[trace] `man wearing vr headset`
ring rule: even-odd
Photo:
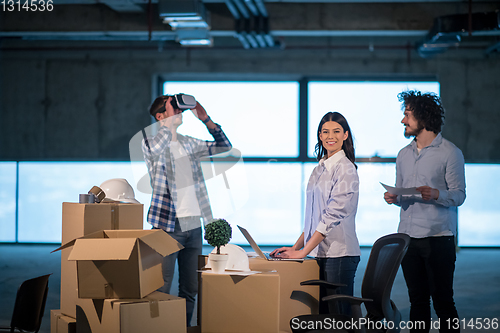
[[[198,256],[202,254],[202,235],[200,219],[207,223],[213,218],[207,191],[201,168],[200,158],[228,151],[233,147],[219,125],[212,122],[205,109],[190,95],[179,94],[172,96],[166,95],[157,97],[150,107],[150,113],[161,125],[155,137],[145,137],[142,143],[142,148],[145,160],[147,164],[153,190],[147,221],[155,228],[162,229],[185,247],[181,250],[164,258],[163,267],[164,286],[158,290],[169,294],[173,278],[176,258],[179,268],[179,296],[186,299],[186,307],[187,323],[189,327],[192,318],[198,282],[197,280]],[[215,141],[206,141],[183,135],[177,133],[177,129],[182,123],[182,112],[190,108],[197,118],[205,124]]]

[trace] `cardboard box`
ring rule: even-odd
[[[85,204],[64,202],[62,205],[62,245],[74,239],[102,230],[125,229],[143,229],[143,204],[115,203]],[[60,309],[63,314],[71,317],[76,318],[76,311],[75,302],[78,297],[77,280],[77,271],[76,262],[67,260],[72,249],[65,249],[61,251],[61,294]]]
[[[278,273],[262,273],[245,276],[218,274],[203,272],[201,276],[201,288],[199,298],[201,305],[201,333],[208,333],[240,332],[263,333],[279,331],[279,301],[280,279]]]
[[[290,261],[270,261],[257,257],[249,258],[249,265],[251,270],[260,271],[269,271],[276,270],[280,277],[280,304],[279,325],[280,331],[291,332],[290,325],[290,319],[298,315],[309,314],[317,314],[319,303],[319,287],[315,286],[300,286],[300,282],[315,279],[319,279],[319,267],[316,260],[312,259],[307,259],[302,262]]]
[[[162,260],[164,256],[178,251],[184,247],[162,230],[157,229],[153,230],[105,230],[93,233],[68,242],[55,251],[72,247],[68,260],[77,261],[78,298],[108,299],[121,298],[130,298],[135,299],[142,298],[164,285],[162,270]]]
[[[51,310],[51,333],[76,333],[76,319],[66,316],[62,314],[61,310]]]
[[[105,333],[138,333],[142,332],[155,333],[186,333],[186,310],[185,299],[159,292],[154,292],[143,299],[108,299],[104,300],[78,299],[76,305],[80,308],[77,312],[78,332]]]
[[[67,261],[72,248],[68,248],[61,250],[61,282],[60,305],[60,309],[63,314],[72,318],[76,318],[76,300],[78,297],[78,288],[77,269],[75,261]]]
[[[72,240],[100,230],[137,229],[143,230],[143,204],[115,203],[85,204],[64,202],[62,206],[62,244],[66,243]]]

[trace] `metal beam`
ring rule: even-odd
[[[302,3],[265,1],[267,11],[272,23],[271,37],[280,37],[308,38],[315,37],[371,37],[416,38],[423,37],[430,28],[435,17],[457,12],[466,12],[467,6],[462,3],[422,3],[418,5],[407,3],[396,4],[372,3],[359,4],[331,3]],[[0,36],[5,37],[37,38],[50,39],[51,34],[55,39],[78,39],[86,36],[100,35],[110,39],[116,36],[119,41],[127,36],[131,40],[148,30],[148,23],[144,13],[119,13],[101,5],[63,5],[59,4],[54,6],[54,12],[0,12]],[[225,2],[220,2],[218,10],[211,12],[211,33],[214,37],[223,36],[234,36],[234,18],[226,8]],[[152,23],[152,36],[158,36],[171,31],[170,27],[162,23],[156,16]],[[495,9],[497,4],[481,2],[474,5],[476,11],[490,11]],[[498,31],[486,32],[473,32],[472,36],[482,35],[486,37],[498,35]]]
[[[272,22],[272,31],[297,31],[310,32],[312,36],[317,31],[329,31],[340,32],[359,31],[368,34],[372,31],[382,32],[399,31],[421,31],[430,29],[435,17],[460,12],[467,13],[467,7],[461,4],[441,3],[424,3],[417,5],[410,3],[393,4],[375,3],[358,4],[312,3],[287,3],[265,2],[268,14]],[[118,13],[101,5],[57,5],[52,12],[0,12],[0,24],[1,31],[81,31],[136,30],[147,29],[147,21],[143,13]],[[218,11],[211,11],[211,30],[234,30],[234,25],[233,17],[228,12],[224,12],[226,5],[222,1]],[[478,12],[494,11],[498,6],[493,3],[477,3],[474,10]],[[169,29],[162,24],[160,19],[155,17],[153,24],[153,31]],[[246,12],[249,18],[248,9],[244,6]]]

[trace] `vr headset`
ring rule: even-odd
[[[189,109],[194,109],[197,103],[195,99],[192,95],[183,94],[181,93],[182,94],[171,95],[173,96],[168,95],[164,95],[171,97],[171,104],[174,109],[180,109],[182,112]],[[155,112],[151,114],[154,118],[157,113],[162,113],[166,111],[165,106],[164,104],[162,107]]]
[[[176,94],[172,96],[171,103],[174,109],[179,109],[183,111],[190,109],[194,109],[196,105],[196,101],[195,98],[191,95],[184,94],[180,93],[181,94]]]

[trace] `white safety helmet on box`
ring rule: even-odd
[[[103,182],[100,187],[106,195],[105,199],[102,201],[107,201],[111,200],[116,201],[128,203],[140,203],[135,198],[135,194],[133,189],[126,179],[120,178],[113,178],[115,179],[110,179]]]

